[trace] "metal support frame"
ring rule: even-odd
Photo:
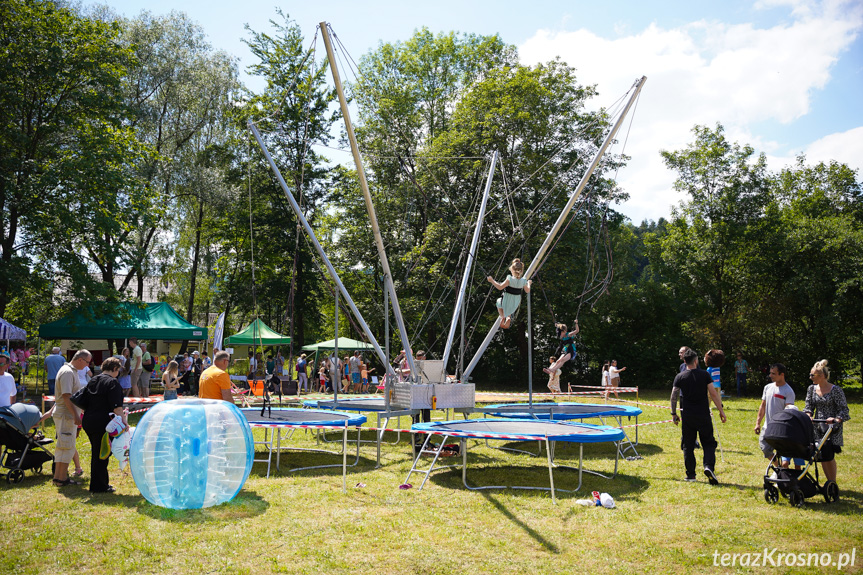
[[[610,144],[613,140],[635,100],[646,82],[646,75],[635,81],[634,90],[619,117],[595,155],[591,163],[541,246],[535,255],[532,261],[525,271],[524,277],[530,279],[544,258],[574,205],[579,198],[590,177]],[[499,328],[500,322],[500,316],[491,329],[462,375],[464,382],[468,378],[484,353],[491,340]]]
[[[458,320],[464,304],[464,300],[471,273],[476,251],[478,246],[484,217],[493,179],[494,172],[498,158],[498,153],[495,149],[493,153],[484,191],[479,210],[472,240],[468,253],[466,263],[453,314],[450,328],[442,358],[444,369],[446,368],[451,351],[453,341],[458,324]]]
[[[364,332],[373,346],[375,351],[388,373],[394,374],[387,357],[381,348],[368,325],[354,302],[329,259],[326,255],[315,234],[286,183],[281,173],[270,154],[254,122],[248,120],[247,124],[250,129],[282,188],[295,215],[307,234],[317,253],[324,263],[328,272],[335,283]]]
[[[347,135],[356,167],[359,183],[362,190],[376,246],[383,271],[390,295],[394,314],[412,375],[415,371],[410,342],[394,286],[388,260],[365,173],[363,164],[351,121],[350,113],[338,69],[326,21],[319,24],[326,50],[346,129]]]

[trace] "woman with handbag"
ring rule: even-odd
[[[115,490],[109,483],[108,466],[110,454],[104,459],[100,458],[100,453],[107,426],[113,415],[123,418],[126,430],[128,427],[123,410],[124,394],[117,378],[121,370],[120,360],[111,356],[101,364],[101,373],[90,380],[84,390],[84,414],[82,418],[82,426],[90,441],[92,448],[91,467],[89,491],[93,493],[111,493]]]

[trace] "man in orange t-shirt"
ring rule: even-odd
[[[231,393],[231,382],[229,374],[226,371],[228,367],[230,359],[230,354],[225,351],[220,351],[214,356],[213,365],[205,370],[200,377],[199,386],[199,398],[222,400],[233,403],[233,397]]]

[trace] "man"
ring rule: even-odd
[[[198,395],[200,379],[203,371],[203,363],[201,358],[199,352],[196,350],[192,352],[191,360],[191,374],[189,377],[189,384],[192,395]]]
[[[0,354],[0,407],[4,407],[9,406],[16,402],[17,396],[17,389],[14,377],[6,371],[11,365],[11,358],[5,354]]]
[[[770,367],[769,376],[772,381],[763,388],[762,401],[757,414],[756,424],[754,430],[759,436],[759,445],[767,460],[773,459],[774,451],[765,441],[763,432],[776,414],[782,411],[789,405],[794,405],[795,399],[795,394],[792,388],[786,383],[786,367],[780,363],[775,363]],[[787,468],[790,463],[790,459],[782,457],[781,466]],[[766,418],[763,429],[761,423],[766,414]]]
[[[58,370],[56,378],[57,394],[53,415],[57,438],[55,452],[55,470],[53,482],[56,487],[79,484],[68,476],[68,467],[76,452],[76,442],[78,427],[81,422],[80,411],[71,403],[71,396],[82,387],[77,371],[87,367],[91,359],[90,351],[83,349],[77,351],[70,362],[65,364]]]
[[[55,386],[56,376],[60,368],[66,363],[64,358],[60,354],[60,347],[52,347],[52,353],[43,359],[46,370],[48,393],[51,396],[55,395]]]
[[[698,436],[704,452],[703,457],[704,473],[711,485],[719,484],[715,472],[715,451],[717,443],[713,435],[713,427],[708,400],[712,399],[719,411],[721,422],[726,423],[726,417],[720,399],[709,374],[698,367],[698,354],[689,348],[683,357],[687,370],[677,375],[674,380],[671,398],[671,414],[675,425],[679,425],[681,419],[676,412],[677,402],[680,398],[682,413],[682,439],[686,476],[685,480],[691,482],[696,480],[694,447]]]
[[[215,354],[213,363],[214,365],[206,369],[200,377],[199,394],[199,398],[221,400],[233,403],[234,401],[231,392],[231,382],[229,374],[226,371],[230,362],[230,354],[224,351],[221,351]]]
[[[141,397],[149,397],[150,393],[149,389],[151,374],[154,368],[153,364],[154,358],[147,349],[147,343],[141,342],[140,347],[142,353],[141,358],[142,372],[139,381],[139,385],[141,392]]]
[[[129,346],[131,350],[130,366],[131,382],[131,391],[130,396],[135,397],[141,397],[141,391],[139,383],[143,369],[142,359],[143,357],[143,352],[141,348],[138,344],[137,338],[129,338]]]
[[[307,390],[307,392],[313,391],[308,380],[306,354],[302,353],[296,365],[296,369],[298,376],[298,393],[303,390]]]
[[[681,361],[681,363],[679,367],[679,373],[686,371],[686,364],[683,360],[685,352],[690,349],[688,346],[684,346],[679,349],[679,357]]]
[[[361,387],[361,382],[360,363],[361,365],[360,351],[356,350],[353,356],[349,358],[350,380],[352,391],[356,393],[360,391]]]
[[[746,392],[746,380],[750,370],[747,361],[742,356],[742,352],[738,351],[736,354],[735,368],[736,376],[737,398]]]

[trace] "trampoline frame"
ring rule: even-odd
[[[580,489],[583,483],[583,474],[586,473],[607,479],[616,478],[621,452],[619,446],[621,440],[611,441],[616,445],[614,471],[611,476],[593,470],[585,469],[583,465],[583,442],[568,442],[579,444],[579,463],[578,467],[554,463],[554,452],[556,440],[539,436],[530,438],[516,434],[496,436],[470,432],[434,431],[434,426],[420,428],[416,431],[426,434],[422,449],[417,454],[405,480],[407,484],[413,472],[426,475],[418,489],[423,489],[428,479],[434,471],[458,467],[458,465],[435,466],[443,447],[450,437],[459,437],[462,458],[462,483],[466,489],[474,491],[494,489],[514,489],[550,491],[553,503],[557,503],[556,492],[575,493]],[[470,486],[467,480],[468,456],[468,438],[504,441],[538,441],[541,445],[545,443],[549,476],[549,487],[506,485],[486,485]],[[579,481],[575,489],[567,490],[555,487],[553,469],[577,469]],[[433,458],[427,470],[417,468],[423,453],[433,454]],[[427,447],[432,435],[439,435],[443,437],[437,449],[429,450]],[[469,420],[472,421],[500,421],[492,419]],[[457,420],[441,423],[462,423]],[[536,420],[509,420],[512,421],[537,421]],[[606,441],[590,443],[606,443]],[[592,424],[579,424],[589,426]],[[429,424],[419,424],[425,426]]]
[[[505,413],[523,414],[534,419],[541,419],[534,414],[549,414],[549,421],[556,421],[581,420],[595,418],[599,419],[602,425],[606,425],[606,418],[614,418],[617,422],[617,427],[624,432],[624,439],[618,443],[619,455],[625,459],[630,460],[642,459],[635,446],[639,444],[638,435],[639,431],[638,419],[640,414],[631,415],[624,413],[618,414],[608,413],[601,415],[588,413],[584,414],[573,414],[557,413],[568,416],[560,419],[554,419],[555,408],[570,405],[600,406],[600,404],[582,404],[575,402],[565,402],[561,403],[505,404],[471,408],[460,408],[456,410],[464,415],[465,420],[472,413],[478,413],[510,419],[514,418],[496,414]],[[631,418],[635,416],[635,441],[631,441],[625,430],[622,421],[623,416]],[[499,448],[503,450],[532,454],[532,452],[507,448]],[[631,449],[634,455],[628,457],[624,455]],[[541,455],[541,444],[537,456]],[[608,407],[629,407],[612,405]]]
[[[377,423],[376,439],[372,441],[357,439],[361,443],[376,443],[376,462],[375,469],[381,468],[381,444],[396,445],[401,441],[401,431],[397,431],[397,437],[395,442],[383,442],[384,430],[388,426],[390,419],[397,418],[397,424],[400,430],[401,426],[400,420],[402,416],[412,416],[420,413],[420,410],[376,410],[362,409],[358,406],[349,406],[351,401],[359,402],[363,399],[375,399],[373,398],[352,399],[338,401],[332,400],[309,400],[303,402],[304,407],[313,403],[319,408],[321,402],[326,403],[333,402],[333,409],[337,409],[349,411],[356,411],[362,413],[376,413]],[[329,442],[326,438],[326,433],[321,433],[322,441]]]
[[[364,421],[357,423],[353,423],[347,418],[342,425],[332,424],[322,424],[283,423],[259,421],[249,422],[250,428],[264,428],[264,441],[254,440],[254,445],[263,445],[267,447],[267,459],[253,459],[253,462],[267,462],[267,477],[269,478],[271,472],[273,453],[276,453],[276,470],[281,472],[280,463],[280,457],[283,450],[282,445],[282,439],[289,440],[297,429],[313,429],[318,431],[317,440],[320,441],[320,430],[333,429],[342,431],[342,450],[337,452],[328,450],[294,447],[285,447],[285,451],[324,453],[342,456],[342,463],[299,467],[287,469],[284,473],[290,473],[307,470],[341,467],[343,480],[343,492],[346,492],[346,470],[348,466],[354,467],[358,464],[360,455],[359,443],[360,437],[360,430],[365,420],[365,416],[360,416]],[[352,464],[347,465],[348,427],[357,428],[356,458]],[[289,409],[295,411],[302,411],[298,408],[278,408],[282,410]],[[268,433],[272,429],[272,438]],[[245,408],[240,411],[244,411],[250,408]],[[287,432],[284,436],[283,430]]]

